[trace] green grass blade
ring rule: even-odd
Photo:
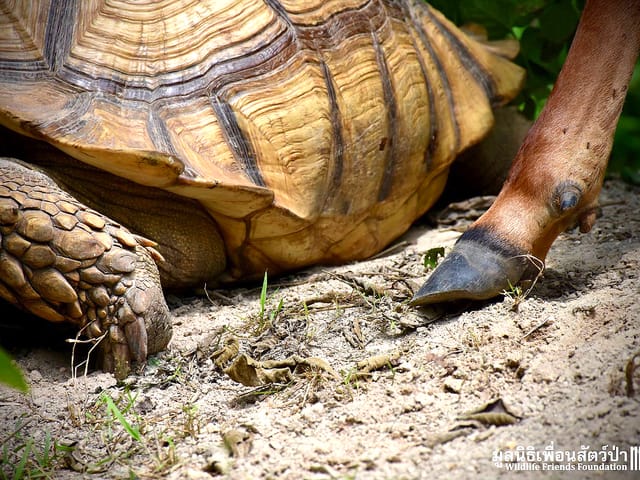
[[[267,271],[265,271],[262,287],[260,297],[260,319],[262,320],[264,317],[265,312],[266,308],[266,302],[267,294],[268,280]]]
[[[139,442],[143,439],[138,428],[128,422],[120,410],[115,404],[110,396],[106,394],[102,394],[102,399],[106,405],[108,410],[118,421],[123,427],[128,434],[134,439]]]
[[[33,440],[29,439],[25,445],[23,450],[22,455],[16,467],[15,468],[13,476],[14,480],[18,480],[24,477],[25,468],[28,460],[31,453],[31,449],[33,444]]]
[[[50,466],[52,459],[51,455],[51,451],[52,441],[50,432],[46,430],[45,434],[44,443],[42,449],[42,455],[37,457],[37,461],[40,466],[44,469],[48,468]]]

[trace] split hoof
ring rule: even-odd
[[[485,300],[496,296],[518,282],[524,275],[529,263],[526,253],[502,242],[491,233],[479,227],[466,232],[460,238],[449,255],[442,261],[424,284],[413,297],[410,304],[416,306],[460,300]]]

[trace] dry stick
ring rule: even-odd
[[[405,247],[409,245],[409,242],[405,241],[402,241],[397,243],[390,246],[374,255],[368,258],[368,260],[373,260],[387,255],[395,251]]]
[[[214,290],[211,290],[211,295],[212,295],[220,300],[221,300],[229,305],[234,305],[235,302],[230,298]],[[204,293],[209,302],[213,304],[214,303],[211,297],[210,298],[210,293],[205,282],[203,287]]]
[[[87,327],[87,325],[78,331],[75,339],[67,339],[66,342],[73,343],[71,359],[71,365],[72,377],[75,381],[77,377],[77,369],[84,364],[85,365],[84,372],[85,378],[88,374],[88,370],[89,360],[92,353],[99,344],[107,335],[109,331],[106,331],[99,337],[82,340],[79,337]],[[86,343],[93,343],[93,345],[88,351],[86,359],[81,362],[77,365],[75,365],[75,349],[77,344],[83,344]]]
[[[514,296],[514,304],[512,308],[517,311],[518,304],[527,297],[535,286],[537,282],[543,274],[545,267],[544,261],[530,254],[523,255],[518,255],[510,258],[525,258],[531,262],[538,269],[538,273],[527,290],[523,294]],[[511,294],[505,290],[503,290],[502,294],[511,297]],[[513,288],[510,282],[508,282],[510,287]]]
[[[523,298],[526,298],[532,290],[538,281],[541,277],[545,269],[545,265],[544,261],[530,254],[520,255],[514,258],[523,257],[530,261],[534,266],[534,267],[538,268],[538,273],[532,282],[530,286],[523,295]]]
[[[536,326],[534,327],[521,338],[520,341],[524,340],[527,338],[539,329],[549,322],[549,317],[542,322]]]
[[[634,384],[634,373],[637,366],[635,362],[636,358],[640,357],[640,351],[638,351],[628,360],[625,367],[626,393],[628,397],[633,397],[635,393]]]

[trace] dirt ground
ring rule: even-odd
[[[495,465],[494,453],[513,455],[524,448],[534,452],[625,451],[640,443],[640,355],[640,284],[640,189],[608,180],[601,199],[603,214],[590,234],[566,233],[553,245],[543,277],[524,300],[515,292],[494,302],[427,310],[410,309],[405,302],[429,274],[422,262],[423,252],[437,246],[451,247],[465,221],[435,229],[418,224],[394,248],[379,258],[342,267],[321,267],[270,281],[265,297],[258,286],[211,291],[207,297],[169,298],[175,318],[174,337],[168,350],[151,359],[145,371],[118,384],[110,374],[70,368],[72,345],[47,338],[10,349],[32,384],[27,396],[0,387],[0,478],[30,478],[309,479],[350,478],[360,479],[509,478],[515,474],[507,468],[521,465],[520,478],[563,478],[565,472],[548,468],[587,468],[576,460]],[[612,466],[628,463],[595,461],[601,470],[574,472],[574,478],[640,478],[640,472],[615,472]],[[87,354],[78,348],[72,355],[78,365]]]

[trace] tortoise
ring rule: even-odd
[[[161,288],[180,288],[283,272],[313,264],[342,262],[370,257],[403,233],[442,193],[450,164],[459,153],[483,138],[493,124],[492,108],[516,96],[525,74],[493,45],[464,33],[428,4],[412,0],[280,1],[232,0],[149,2],[105,1],[62,1],[5,4],[0,13],[0,123],[3,127],[0,169],[0,296],[47,321],[76,323],[89,338],[100,339],[103,368],[124,377],[135,362],[142,364],[148,355],[165,348],[171,336],[171,321]]]

